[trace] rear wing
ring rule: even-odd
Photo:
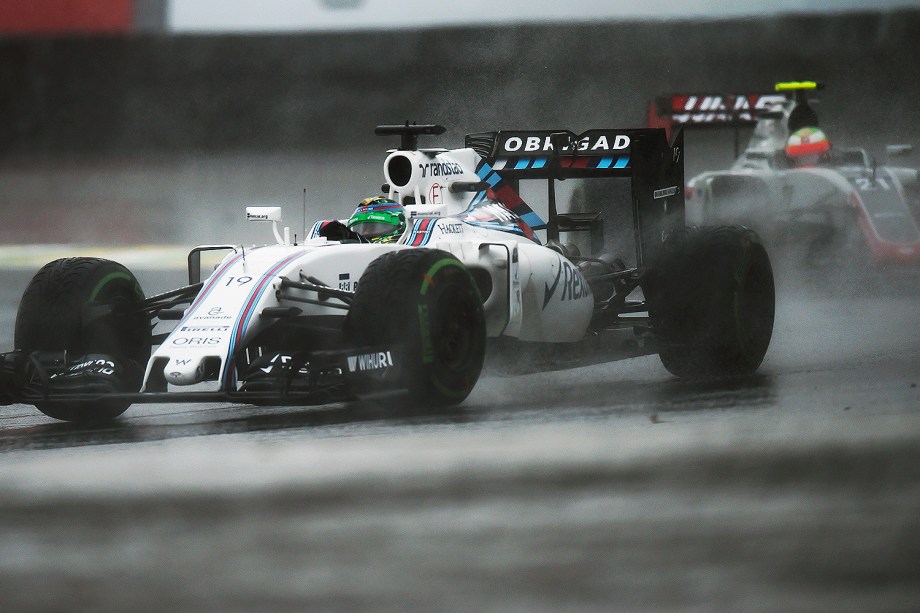
[[[823,89],[825,84],[815,81],[776,82],[773,92],[766,92],[742,94],[707,93],[677,93],[657,97],[648,104],[647,121],[649,127],[660,127],[670,131],[675,125],[699,127],[739,127],[754,124],[760,118],[769,114],[788,101],[794,100],[797,106],[807,106],[809,93]]]
[[[548,240],[558,240],[559,216],[556,211],[553,181],[575,178],[621,177],[630,179],[631,201],[623,205],[632,207],[637,247],[637,262],[650,262],[666,234],[684,226],[684,190],[683,132],[678,130],[670,143],[663,129],[641,128],[637,129],[596,129],[577,134],[568,130],[504,131],[470,134],[466,138],[466,146],[475,150],[485,162],[483,180],[489,183],[491,174],[516,186],[519,180],[546,179],[550,184],[547,228]]]
[[[738,157],[740,153],[740,128],[756,125],[757,119],[767,116],[788,99],[784,93],[767,93],[737,94],[702,93],[692,94],[673,94],[657,97],[649,103],[647,113],[647,123],[649,127],[662,128],[669,134],[677,127],[734,128],[734,157]]]
[[[647,114],[648,127],[664,128],[669,131],[675,126],[702,127],[738,127],[752,125],[762,116],[787,101],[787,96],[783,93],[772,92],[768,93],[734,94],[705,93],[687,94],[673,94],[657,97],[649,103]]]

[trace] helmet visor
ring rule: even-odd
[[[351,229],[368,238],[379,238],[400,232],[398,225],[383,222],[365,221],[358,221],[349,225]]]

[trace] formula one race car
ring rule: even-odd
[[[814,82],[777,83],[775,93],[740,95],[675,95],[658,98],[649,106],[649,125],[658,127],[685,126],[756,126],[748,145],[729,170],[705,172],[689,180],[687,187],[687,219],[689,223],[742,223],[759,231],[774,254],[782,256],[795,266],[823,273],[833,270],[872,273],[883,268],[912,274],[920,268],[920,174],[916,168],[882,166],[863,149],[834,148],[819,127],[818,117],[807,96],[822,85]],[[890,145],[885,149],[889,157],[911,153],[910,145]]]
[[[146,299],[133,274],[117,263],[98,258],[68,258],[49,263],[37,273],[23,295],[16,322],[14,351],[1,355],[0,401],[33,404],[52,418],[81,421],[115,418],[132,403],[215,401],[299,405],[358,399],[432,407],[458,404],[473,390],[486,359],[506,371],[560,367],[658,351],[667,369],[681,377],[752,372],[761,364],[773,331],[774,290],[771,264],[755,232],[742,228],[684,229],[682,136],[670,145],[660,129],[568,131],[503,131],[468,135],[464,149],[418,149],[418,137],[444,133],[443,126],[407,124],[377,127],[377,134],[399,136],[402,143],[384,160],[385,196],[366,200],[351,219],[317,221],[300,244],[278,229],[279,207],[248,207],[249,220],[272,222],[277,244],[255,248],[232,245],[199,246],[189,253],[189,285]],[[555,181],[567,178],[618,177],[629,179],[633,196],[615,204],[632,212],[637,266],[624,267],[604,252],[583,257],[559,242],[560,232],[588,232],[603,247],[598,224],[604,213],[558,214],[555,206]],[[537,178],[547,182],[547,223],[519,196],[520,181]],[[201,253],[226,249],[228,253],[203,281]],[[533,231],[546,228],[545,245]]]

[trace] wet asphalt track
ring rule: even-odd
[[[746,379],[702,384],[670,378],[653,356],[557,373],[484,379],[463,407],[436,414],[387,414],[373,407],[257,408],[222,405],[138,405],[108,428],[85,428],[54,422],[27,406],[0,407],[0,609],[5,610],[718,610],[917,610],[920,594],[920,305],[917,297],[863,297],[851,300],[814,295],[781,301],[773,345],[760,374]],[[3,273],[0,300],[3,346],[10,346],[16,303],[29,274]],[[146,271],[140,275],[148,293],[169,287],[169,277]]]

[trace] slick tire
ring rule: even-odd
[[[134,275],[121,264],[100,258],[79,257],[54,260],[39,270],[26,288],[20,303],[15,326],[15,347],[27,353],[35,351],[67,351],[68,361],[87,354],[103,354],[111,357],[124,371],[123,392],[137,392],[142,385],[143,371],[150,354],[151,342],[150,319],[141,311],[144,295]],[[92,422],[110,420],[122,414],[131,403],[105,400],[96,402],[42,402],[35,406],[45,414],[56,419],[78,422]]]
[[[410,407],[445,407],[460,403],[469,395],[478,380],[483,364],[485,348],[485,323],[481,298],[471,274],[461,262],[448,252],[421,248],[389,252],[372,261],[361,277],[345,323],[346,334],[355,346],[387,345],[401,343],[404,348],[400,364],[395,365],[395,389],[404,390]]]
[[[707,228],[695,228],[676,233],[667,240],[643,288],[649,304],[650,320],[658,342],[660,359],[668,371],[680,377],[709,377],[750,374],[759,367],[769,346],[773,328],[775,304],[774,278],[768,255],[758,235],[750,229],[733,225]]]

